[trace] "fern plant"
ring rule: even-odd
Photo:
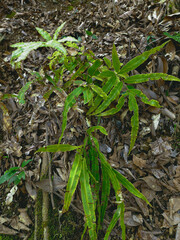
[[[48,146],[40,148],[37,152],[46,152],[69,151],[76,150],[75,158],[72,167],[67,185],[62,213],[68,211],[74,193],[80,181],[81,189],[81,196],[86,219],[85,230],[88,229],[90,238],[92,240],[98,239],[98,232],[101,228],[103,221],[107,205],[111,184],[115,193],[117,209],[114,214],[105,236],[104,239],[107,240],[113,228],[119,219],[122,230],[122,239],[125,240],[124,209],[124,203],[121,188],[121,184],[131,192],[131,193],[149,203],[147,199],[122,175],[117,171],[111,167],[106,158],[99,149],[99,143],[93,132],[98,130],[103,134],[107,135],[106,130],[101,126],[91,126],[86,132],[83,145],[75,146],[61,143],[68,120],[68,113],[71,108],[76,109],[75,106],[77,99],[81,99],[82,103],[88,107],[86,117],[93,115],[101,117],[113,115],[120,111],[126,101],[128,101],[128,108],[132,112],[131,123],[131,139],[129,153],[130,153],[135,143],[137,137],[139,125],[139,112],[137,99],[151,106],[160,107],[158,101],[151,99],[150,101],[145,94],[135,88],[134,85],[152,80],[157,80],[161,79],[169,81],[176,81],[180,82],[180,79],[173,76],[161,73],[140,74],[129,76],[129,72],[135,69],[147,60],[151,54],[154,54],[163,48],[167,42],[146,52],[136,57],[123,66],[119,60],[115,45],[113,45],[112,54],[112,61],[105,57],[104,59],[96,59],[92,51],[86,51],[75,43],[77,40],[70,37],[63,39],[57,40],[57,36],[64,25],[63,23],[56,31],[53,38],[45,31],[38,28],[38,32],[45,38],[46,42],[29,43],[18,43],[11,46],[18,48],[12,54],[11,62],[14,66],[26,58],[31,50],[41,47],[54,47],[57,51],[50,57],[49,68],[49,72],[45,73],[46,79],[51,83],[52,87],[43,97],[47,99],[53,91],[63,92],[66,97],[64,104],[63,117],[61,133],[58,144]],[[27,83],[20,91],[18,97],[20,101],[25,99],[25,94],[28,88],[31,83]],[[110,107],[112,102],[116,103],[115,107]],[[66,81],[62,80],[64,75],[66,75]]]

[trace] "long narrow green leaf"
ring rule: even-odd
[[[19,47],[21,48],[19,48],[12,52],[10,63],[13,64],[13,60],[19,57],[22,53],[24,51],[23,48]],[[11,46],[12,48],[12,45]]]
[[[135,95],[136,95],[141,98],[141,101],[144,102],[144,103],[149,105],[152,106],[159,108],[161,107],[159,104],[159,102],[153,99],[149,100],[151,99],[148,99],[148,98],[144,93],[137,89],[132,89],[128,91],[130,91]]]
[[[59,139],[59,142],[57,143],[60,143],[64,133],[67,123],[67,115],[71,107],[75,104],[76,100],[75,98],[79,96],[83,91],[84,88],[83,87],[79,87],[75,89],[67,96],[67,97],[65,101],[64,109],[63,111],[63,115],[62,113],[63,117],[61,135]]]
[[[108,79],[108,80],[102,88],[102,89],[107,95],[109,92],[116,83],[117,81],[117,77],[115,76],[114,78],[114,76]],[[87,115],[88,115],[94,111],[99,105],[102,101],[103,99],[99,96],[97,96],[94,101],[94,105],[91,107],[87,113]]]
[[[25,94],[26,92],[33,82],[34,81],[30,81],[26,83],[20,90],[18,94],[19,103],[21,104],[25,104]]]
[[[78,42],[80,41],[76,39],[76,38],[68,36],[69,37],[65,37],[57,41],[61,43],[64,42]],[[72,44],[71,43],[71,45],[72,45]],[[73,45],[73,47],[74,47],[74,46]]]
[[[135,69],[143,63],[148,59],[150,55],[154,54],[164,47],[169,41],[168,41],[164,43],[163,44],[148,51],[146,51],[140,55],[136,57],[131,60],[125,65],[120,69],[119,74],[129,73],[128,72]]]
[[[91,101],[94,95],[92,89],[88,88],[90,87],[85,87],[83,92],[84,100],[84,104],[86,104]]]
[[[108,67],[109,68],[111,68],[111,60],[105,57],[103,59]]]
[[[109,163],[107,161],[104,155],[97,149],[98,153],[99,153],[99,157],[101,161],[101,163],[104,167],[107,174],[111,182],[115,192],[117,204],[118,205],[117,210],[117,213],[114,215],[112,220],[109,226],[107,232],[107,236],[106,234],[105,239],[107,239],[119,218],[122,217],[121,221],[122,233],[122,239],[125,240],[125,233],[124,216],[124,204],[123,202],[121,188],[120,183],[113,170]],[[118,210],[118,209],[120,209],[120,213]],[[93,139],[94,141],[94,138]]]
[[[120,69],[120,66],[123,64],[120,63],[118,55],[116,49],[115,45],[113,43],[112,56],[112,60],[113,66],[116,72],[118,73]]]
[[[108,96],[108,98],[102,102],[102,104],[97,108],[93,114],[94,115],[99,114],[105,110],[120,94],[121,90],[123,86],[123,83],[122,82],[118,82],[118,84],[113,87],[115,88],[113,88]]]
[[[5,174],[0,177],[0,184],[1,184],[9,180],[19,169],[19,167],[12,167],[14,168],[10,168],[7,172],[6,170]]]
[[[53,40],[57,40],[59,34],[62,29],[66,23],[67,22],[63,22],[56,30],[53,36]]]
[[[81,196],[84,210],[86,219],[86,222],[88,226],[89,234],[91,240],[97,240],[96,227],[96,222],[95,207],[91,189],[89,182],[89,174],[87,168],[86,161],[87,160],[83,159],[83,164],[81,173],[80,177],[81,191]]]
[[[36,29],[41,36],[47,41],[50,41],[52,39],[49,33],[46,31],[40,28],[36,27]]]
[[[90,84],[90,86],[95,93],[98,93],[96,94],[105,99],[107,99],[108,96],[107,95],[102,89],[102,88],[96,85],[92,84]]]
[[[70,204],[72,200],[72,197],[77,187],[81,173],[82,167],[82,162],[83,164],[82,157],[82,152],[77,152],[75,156],[75,157],[69,177],[66,189],[66,191],[64,199],[64,203],[62,212],[64,213],[64,212],[68,211]]]
[[[115,114],[120,111],[123,106],[125,101],[124,96],[121,96],[118,101],[118,103],[115,108],[112,108],[102,113],[96,115],[99,116],[107,116]]]
[[[109,70],[105,70],[101,72],[101,73],[97,76],[102,79],[110,77],[115,78],[116,78],[116,75],[113,71]]]
[[[83,145],[78,146],[74,146],[67,144],[53,144],[55,145],[50,145],[40,148],[36,151],[36,153],[39,152],[56,152],[63,151],[61,152],[72,151],[83,147]]]
[[[145,196],[136,189],[133,184],[129,181],[120,173],[114,169],[113,170],[116,175],[116,176],[123,186],[130,192],[137,197],[142,199],[143,200],[148,204],[150,205],[149,201],[147,200]]]
[[[129,100],[128,104],[130,112],[131,111],[133,111],[133,116],[131,118],[131,128],[132,126],[131,133],[131,139],[129,153],[130,153],[135,143],[137,137],[139,125],[139,113],[138,106],[135,96],[133,94],[129,93]]]
[[[89,154],[88,158],[89,158],[91,165],[91,173],[93,177],[91,179],[91,185],[92,187],[91,186],[94,202],[95,206],[97,205],[99,208],[99,198],[100,182],[100,176],[99,167],[98,154],[96,150],[92,145],[92,143],[88,152]]]
[[[148,74],[139,74],[131,76],[123,80],[125,83],[130,84],[136,84],[146,82],[150,80],[157,80],[162,79],[166,81],[176,81],[180,82],[180,79],[174,76],[163,73],[150,73]]]
[[[90,68],[89,66],[88,73],[90,76],[97,75],[97,73],[99,73],[98,69],[102,64],[102,60],[101,62],[98,58],[93,64]]]
[[[56,49],[61,52],[65,55],[67,54],[67,52],[65,48],[62,44],[55,40],[51,40],[49,41],[44,43],[46,47],[51,47]]]
[[[102,184],[101,201],[101,212],[100,221],[101,225],[102,225],[105,214],[106,209],[108,204],[108,199],[110,192],[110,180],[108,175],[105,169],[104,165],[103,164],[101,168],[102,172]]]
[[[90,127],[87,131],[88,136],[89,135],[96,130],[98,130],[105,135],[109,135],[108,134],[105,128],[101,126],[92,126],[94,127]]]
[[[83,63],[82,64],[79,68],[73,75],[71,78],[71,80],[74,80],[84,72],[85,72],[85,70],[89,67],[89,63],[87,62]]]
[[[15,52],[12,56],[12,57],[11,61],[15,59],[16,58],[17,58],[16,62],[19,62],[25,60],[28,55],[31,51],[36,49],[40,47],[44,47],[44,43],[42,42],[31,42],[27,44],[24,47],[20,48],[19,52],[17,49]]]
[[[124,222],[124,215],[123,217],[124,213],[123,215],[124,209],[124,203],[122,203],[122,204],[118,206],[116,212],[115,212],[111,221],[108,227],[104,240],[108,240],[109,238],[109,236],[111,232],[115,226],[118,220],[121,218],[122,222],[121,221],[122,235],[122,240],[125,240],[125,225],[123,224]]]
[[[180,43],[180,32],[176,33],[172,35],[171,36],[168,32],[164,32],[163,34],[169,37],[170,38],[171,38]]]

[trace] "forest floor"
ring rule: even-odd
[[[1,61],[0,70],[0,97],[4,94],[17,94],[27,80],[31,79],[30,71],[34,70],[38,71],[45,62],[49,53],[44,50],[30,54],[29,58],[25,61],[21,70],[14,70],[10,64],[10,57],[14,48],[9,45],[20,42],[33,42],[42,39],[34,27],[40,27],[52,34],[59,25],[66,21],[63,32],[65,36],[72,36],[78,39],[88,49],[92,50],[98,58],[111,57],[113,42],[116,46],[120,61],[124,64],[136,56],[153,47],[160,45],[168,38],[162,33],[167,32],[172,35],[180,30],[180,16],[178,4],[169,5],[168,1],[154,1],[148,0],[144,1],[138,0],[118,0],[114,2],[101,0],[86,1],[26,0],[22,1],[6,0],[1,3],[0,10],[0,57]],[[127,229],[127,240],[176,240],[180,239],[180,102],[180,84],[176,82],[166,82],[161,81],[157,83],[141,84],[140,89],[150,98],[156,99],[161,103],[162,109],[146,106],[139,102],[140,120],[139,136],[131,153],[128,157],[128,149],[130,137],[130,115],[126,108],[111,118],[105,118],[101,120],[101,125],[106,128],[108,135],[105,139],[99,136],[101,143],[101,150],[106,156],[111,166],[118,170],[146,196],[152,207],[134,196],[123,188],[123,193],[125,205],[125,222]],[[61,119],[58,114],[58,95],[50,97],[50,104],[43,106],[39,104],[44,93],[39,91],[39,85],[35,85],[28,90],[25,105],[19,104],[14,98],[4,99],[0,101],[0,177],[8,168],[20,166],[24,160],[34,159],[26,168],[26,180],[21,182],[8,201],[6,197],[14,185],[0,184],[0,234],[11,235],[14,240],[16,235],[21,239],[27,239],[32,234],[34,219],[33,212],[37,186],[44,191],[48,185],[38,184],[41,162],[41,155],[33,153],[45,144],[46,127],[49,126],[49,140],[51,145],[57,143],[60,135]],[[137,69],[135,73],[162,72],[180,77],[179,65],[180,59],[180,44],[172,39],[161,52],[152,57]],[[56,207],[60,210],[62,206],[65,189],[72,160],[72,154],[59,154],[55,155],[52,164],[52,176],[56,177],[59,185]],[[84,222],[83,209],[79,199],[80,195],[78,191],[74,198],[72,208],[73,213],[71,221],[68,225],[70,232],[75,226],[76,232],[57,239],[80,239],[83,230]],[[76,139],[81,137],[82,127],[77,117],[73,116],[65,133],[67,143],[76,143]],[[105,218],[107,224],[113,216],[113,196],[110,200]],[[110,239],[116,240],[121,239],[121,228],[117,224],[111,234]],[[104,233],[107,228],[106,223],[103,229]],[[48,89],[45,85],[44,92]],[[5,115],[4,105],[7,111]]]

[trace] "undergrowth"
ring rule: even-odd
[[[139,198],[143,199],[148,204],[150,204],[146,198],[120,173],[111,167],[103,153],[100,151],[98,139],[94,136],[97,130],[102,134],[107,135],[106,131],[101,125],[91,126],[90,117],[93,115],[97,117],[111,116],[119,112],[126,102],[131,113],[131,137],[129,154],[133,148],[137,137],[139,125],[139,110],[137,101],[140,99],[143,103],[156,107],[161,107],[158,101],[149,98],[141,91],[136,89],[136,85],[145,82],[162,79],[166,81],[176,81],[180,82],[179,78],[163,73],[154,73],[130,75],[130,72],[135,69],[147,60],[152,54],[156,54],[159,51],[166,45],[168,41],[159,46],[149,50],[134,58],[124,65],[119,60],[115,45],[113,45],[112,52],[112,60],[105,57],[102,59],[97,59],[92,51],[86,51],[84,47],[80,45],[76,39],[72,37],[65,37],[58,40],[58,36],[65,23],[63,23],[55,32],[53,37],[41,28],[36,28],[45,41],[21,43],[14,44],[11,46],[17,48],[12,54],[11,63],[15,68],[22,67],[22,63],[31,51],[43,47],[50,47],[56,50],[48,59],[49,63],[46,67],[42,66],[39,72],[32,71],[31,74],[36,77],[24,85],[16,96],[21,104],[25,104],[26,93],[31,85],[33,85],[36,81],[42,84],[45,80],[50,82],[51,87],[43,96],[46,102],[53,92],[64,99],[64,103],[63,118],[60,137],[57,144],[43,147],[37,150],[36,153],[43,152],[72,151],[76,150],[76,154],[73,163],[66,189],[63,208],[61,214],[63,214],[68,211],[73,196],[79,182],[81,187],[81,195],[85,216],[85,228],[81,240],[87,229],[91,240],[98,240],[98,234],[101,229],[107,206],[111,185],[114,190],[116,199],[115,203],[117,207],[105,235],[104,240],[108,240],[110,233],[119,219],[122,231],[122,239],[125,240],[125,235],[124,212],[125,208],[121,188],[122,184],[126,189]],[[64,132],[66,128],[68,119],[68,113],[70,109],[81,113],[85,116],[88,128],[82,145],[76,146],[61,143],[64,136]],[[79,105],[85,105],[88,112],[83,112]],[[115,103],[114,107],[110,107],[112,102]],[[63,80],[65,75],[66,81]]]

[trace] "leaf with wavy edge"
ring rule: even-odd
[[[163,73],[150,73],[148,74],[139,74],[131,76],[123,80],[125,83],[130,84],[136,84],[146,82],[150,80],[157,80],[162,79],[166,81],[176,81],[180,82],[180,79],[174,76]]]
[[[82,153],[81,151],[76,153],[70,173],[66,189],[66,191],[64,199],[64,203],[62,211],[63,213],[67,211],[68,211],[70,204],[72,200],[73,195],[77,187],[81,173],[82,168],[82,164],[83,160],[82,157]]]
[[[53,36],[53,40],[57,40],[59,34],[62,29],[66,23],[67,22],[63,22],[56,30]]]
[[[141,98],[141,101],[144,102],[144,103],[149,105],[152,106],[159,108],[162,106],[160,106],[158,101],[153,99],[150,100],[143,92],[137,89],[132,89],[127,91],[130,92],[134,94],[135,95],[136,95]]]
[[[129,73],[128,72],[135,69],[143,63],[148,59],[150,55],[154,54],[164,47],[169,41],[168,41],[164,43],[163,44],[152,49],[148,51],[146,51],[140,55],[136,57],[131,60],[125,65],[120,69],[119,74]]]
[[[105,135],[109,135],[108,134],[105,128],[101,126],[92,126],[94,127],[90,127],[87,131],[88,136],[89,135],[96,130],[98,130]]]
[[[36,29],[41,36],[47,41],[50,41],[52,38],[49,33],[41,28],[36,27]]]
[[[90,68],[89,66],[88,73],[90,76],[91,76],[99,74],[98,68],[102,65],[102,60],[101,62],[98,58],[93,64]]]
[[[113,169],[112,169],[116,175],[116,176],[123,186],[131,193],[137,197],[143,200],[148,204],[151,206],[151,205],[145,196],[136,189],[133,184],[120,173],[117,170]]]
[[[123,83],[122,82],[118,82],[113,88],[107,98],[107,99],[103,101],[101,105],[97,108],[93,114],[94,115],[99,114],[105,110],[120,94],[121,90],[123,86]]]
[[[79,87],[75,89],[67,96],[67,97],[65,101],[64,107],[63,114],[62,113],[63,117],[61,135],[59,139],[58,144],[60,143],[64,133],[67,123],[67,115],[71,107],[76,103],[76,99],[75,98],[79,96],[83,91],[84,88],[83,87]]]
[[[90,239],[93,240],[97,240],[96,225],[96,224],[95,206],[92,194],[91,187],[89,181],[89,175],[85,159],[83,159],[81,175],[80,176],[81,194],[82,204],[83,202],[83,207],[85,214],[86,222],[88,227]]]
[[[101,200],[101,207],[100,224],[104,223],[103,222],[103,221],[105,214],[106,209],[108,205],[108,199],[110,192],[110,180],[104,166],[102,164],[101,168],[102,174],[102,183]]]
[[[120,63],[118,55],[116,49],[115,45],[113,43],[112,56],[112,61],[114,69],[117,73],[119,72],[120,68],[120,66],[123,64]]]
[[[56,152],[63,151],[61,152],[72,151],[83,147],[83,145],[77,146],[75,146],[67,144],[53,144],[55,145],[50,145],[40,148],[36,151],[36,153],[39,152]]]
[[[28,82],[22,87],[18,93],[18,99],[20,104],[25,104],[25,94],[26,92],[33,82],[34,81],[30,81]]]
[[[120,219],[120,221],[122,232],[122,240],[125,240],[125,231],[124,216],[124,209],[125,211],[124,203],[122,203],[118,205],[117,210],[116,210],[110,223],[106,232],[106,234],[104,238],[104,240],[108,240],[109,238],[109,236],[111,232],[115,226],[118,220]]]
[[[108,116],[113,115],[120,111],[123,106],[125,101],[124,96],[121,96],[118,101],[118,103],[115,108],[112,108],[102,113],[96,115],[99,116]]]
[[[107,95],[109,92],[116,83],[117,81],[116,75],[115,78],[113,74],[113,77],[109,78],[105,84],[102,88],[102,89]],[[88,115],[94,111],[99,105],[102,101],[103,100],[102,97],[98,96],[97,96],[94,101],[93,106],[91,107],[87,113],[87,115]]]

